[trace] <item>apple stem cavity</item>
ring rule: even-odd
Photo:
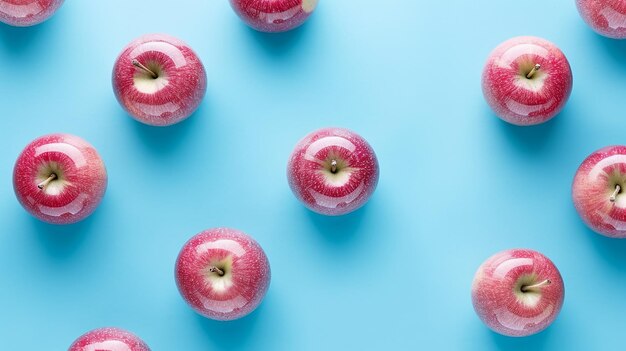
[[[532,78],[537,71],[540,70],[541,66],[540,64],[535,64],[531,71],[526,75],[527,80],[528,79],[532,79]]]
[[[132,62],[133,65],[138,68],[150,74],[154,79],[158,78],[158,76],[155,72],[151,70],[137,60],[135,58]]]
[[[526,285],[521,287],[521,291],[524,292],[528,292],[532,290],[546,286],[551,284],[551,280],[547,279],[543,281],[542,282],[531,285]]]
[[[224,276],[225,274],[225,272],[221,269],[217,267],[214,266],[209,268],[209,271],[213,273],[217,273],[220,276]]]
[[[335,172],[336,174],[338,169],[337,164],[338,164],[336,160],[332,160],[331,163],[331,170],[330,168],[331,173],[335,174]]]
[[[53,180],[57,178],[57,175],[54,173],[52,173],[48,178],[37,185],[37,187],[41,190],[42,190]]]
[[[615,202],[618,194],[621,192],[621,187],[620,185],[616,185],[613,193],[610,197],[610,201],[613,202]]]

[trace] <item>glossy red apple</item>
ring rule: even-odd
[[[100,328],[88,332],[81,336],[70,346],[68,351],[150,351],[150,348],[137,336],[127,331],[117,328]]]
[[[180,40],[170,36],[161,34],[153,34],[143,36],[130,43],[121,53],[117,59],[113,70],[112,81],[114,91],[118,101],[127,112],[137,120],[148,125],[161,126],[167,126],[183,121],[195,112],[205,95],[207,86],[207,79],[204,66],[194,51],[186,44]]]
[[[626,1],[620,0],[576,0],[576,4],[579,12],[584,21],[595,31],[600,34],[607,37],[617,39],[626,39]]]
[[[65,0],[0,0],[0,21],[13,26],[25,27],[26,26],[32,26],[43,22],[49,18],[60,8],[64,1]]]
[[[580,216],[591,229],[600,234],[615,238],[626,238],[626,146],[610,146],[599,150],[593,153],[582,162],[575,175],[572,187],[572,193],[574,204]]]
[[[573,79],[570,65],[564,54],[553,44],[547,40],[535,37],[525,36],[510,39],[501,44],[490,54],[483,71],[482,78],[482,88],[485,99],[497,116],[510,123],[522,126],[534,125],[546,122],[554,117],[563,109],[572,91]]]
[[[221,321],[232,320],[244,317],[253,311],[259,306],[267,291],[271,280],[271,272],[269,262],[262,248],[254,239],[242,232],[228,228],[217,228],[204,231],[191,238],[184,246],[180,252],[176,262],[175,275],[176,281],[179,291],[186,302],[198,313],[208,318]]]
[[[266,32],[284,32],[295,28],[303,24],[313,12],[317,6],[318,0],[230,0],[231,5],[240,18],[251,27],[259,31]]]
[[[472,300],[475,311],[482,321],[495,332],[505,335],[518,337],[532,335],[545,329],[556,319],[561,309],[564,298],[564,285],[560,274],[553,262],[539,252],[525,249],[514,249],[500,252],[486,260],[477,271],[472,284]]]
[[[372,148],[365,139],[350,130],[339,128],[324,128],[311,133],[297,143],[288,163],[287,172],[289,184],[296,197],[307,207],[315,212],[326,215],[342,215],[355,211],[364,205],[372,195],[377,185],[379,177],[379,168],[377,158]]]
[[[79,137],[67,134],[51,134],[36,139],[25,148],[19,156],[15,164],[13,176],[13,183],[16,196],[23,207],[34,216],[43,221],[54,224],[68,224],[81,221],[92,213],[102,200],[107,186],[107,173],[103,162],[94,147]]]

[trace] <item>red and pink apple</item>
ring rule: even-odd
[[[584,160],[576,172],[572,187],[572,196],[575,207],[584,222],[594,231],[605,236],[616,238],[626,238],[626,146],[609,146],[596,151]]]
[[[182,41],[173,37],[162,34],[152,34],[143,36],[130,43],[121,53],[115,63],[112,76],[113,89],[118,101],[127,112],[138,121],[152,126],[167,126],[183,121],[196,111],[205,95],[207,86],[207,79],[204,66],[194,51]]]
[[[150,351],[150,349],[145,342],[135,335],[127,331],[117,328],[112,328],[102,328],[93,330],[86,333],[81,336],[70,346],[68,351]]]
[[[534,334],[543,330],[553,323],[560,311],[564,300],[564,287],[561,275],[552,261],[542,254],[533,250],[521,249],[512,249],[495,254],[484,262],[477,271],[473,281],[471,294],[474,308],[478,316],[489,328],[498,333],[508,336],[520,337]]]
[[[282,32],[291,30],[303,24],[313,12],[318,4],[318,0],[230,0],[231,5],[240,18],[251,27],[259,31],[266,32]]]
[[[13,183],[16,196],[21,205],[30,213],[41,220],[53,224],[68,224],[81,221],[94,212],[104,196],[107,185],[107,173],[104,164],[95,148],[87,142],[79,137],[67,134],[51,134],[36,139],[27,146],[19,156],[15,164],[13,175]]]
[[[576,0],[576,4],[579,12],[584,21],[596,32],[604,36],[615,39],[626,39],[626,1],[620,0]]]
[[[36,25],[48,19],[60,8],[64,1],[65,0],[0,0],[0,21],[13,26],[23,27]]]
[[[534,125],[546,122],[556,116],[564,107],[571,93],[573,82],[572,72],[568,61],[559,48],[552,43],[544,39],[530,36],[523,36],[509,39],[498,46],[489,56],[484,68],[482,76],[482,88],[485,99],[497,116],[510,123],[522,126]]]
[[[367,141],[357,134],[349,130],[341,128],[324,128],[311,133],[298,142],[289,160],[287,168],[288,182],[295,196],[307,207],[315,212],[326,215],[342,215],[355,211],[364,205],[372,195],[377,185],[379,177],[379,165],[374,151]]]
[[[225,321],[239,319],[254,311],[261,303],[268,289],[271,278],[271,272],[269,262],[261,246],[251,237],[240,231],[228,228],[217,228],[204,231],[191,238],[183,247],[177,259],[175,271],[175,278],[180,293],[186,302],[198,313],[210,319]]]

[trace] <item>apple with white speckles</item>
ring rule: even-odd
[[[0,21],[13,26],[23,27],[36,25],[45,21],[54,15],[64,2],[64,0],[0,0]]]
[[[575,175],[572,186],[572,196],[575,207],[583,221],[593,230],[598,233],[613,238],[626,238],[626,146],[617,145],[603,148],[594,152],[582,162]]]
[[[95,148],[87,142],[79,137],[67,134],[52,134],[38,138],[30,143],[19,156],[14,166],[13,179],[14,191],[19,202],[27,211],[40,220],[54,224],[68,224],[81,221],[94,212],[104,196],[107,185],[107,173],[103,162]]]
[[[375,191],[379,177],[379,167],[377,158],[373,149],[366,140],[354,132],[343,128],[324,128],[311,133],[298,142],[292,153],[288,163],[287,170],[288,182],[295,196],[309,209],[320,214],[335,216],[342,215],[355,211],[364,205]]]
[[[474,278],[471,291],[473,306],[480,319],[492,330],[503,335],[517,337],[529,336],[540,332],[552,324],[560,312],[564,299],[564,285],[560,272],[551,260],[539,252],[526,249],[513,249],[500,252],[487,259],[479,268]]]
[[[230,0],[231,5],[240,18],[251,27],[259,31],[272,33],[289,31],[303,24],[314,11],[318,4],[318,0]]]
[[[616,0],[576,0],[576,4],[579,12],[584,21],[595,31],[599,34],[614,39],[626,39],[626,1]]]
[[[526,126],[544,123],[559,114],[566,104],[572,91],[573,79],[571,68],[567,59],[560,49],[552,43],[542,38],[526,36],[509,39],[498,46],[489,56],[483,70],[482,79],[482,88],[485,99],[495,114],[503,120],[515,125]]]
[[[90,331],[84,334],[74,341],[74,343],[70,346],[68,351],[150,351],[150,349],[146,343],[137,336],[125,330],[118,328],[106,327],[108,328],[101,328]]]
[[[169,126],[185,120],[197,110],[206,93],[207,83],[205,68],[196,53],[184,42],[176,38],[162,34],[149,34],[141,37],[132,42],[121,52],[115,63],[112,76],[113,89],[116,97],[123,108],[134,118],[142,123],[154,126]]]
[[[208,318],[223,321],[239,319],[254,311],[261,303],[269,287],[271,276],[271,272],[269,262],[265,253],[259,244],[250,236],[240,231],[229,228],[217,228],[204,231],[191,238],[182,248],[176,261],[175,278],[180,294],[189,305],[198,313]]]

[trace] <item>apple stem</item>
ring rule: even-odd
[[[225,274],[225,272],[217,267],[214,266],[209,268],[209,271],[213,273],[217,273],[220,276],[224,276]]]
[[[521,291],[523,292],[527,292],[530,290],[543,287],[544,286],[551,284],[551,281],[548,279],[536,284],[524,286],[521,287]]]
[[[531,79],[538,70],[540,70],[541,66],[540,64],[535,64],[535,65],[531,71],[526,75],[526,78]]]
[[[336,160],[332,160],[331,163],[331,173],[333,173],[333,174],[337,172],[337,162]]]
[[[158,75],[154,72],[138,61],[139,60],[134,59],[132,62],[133,65],[138,68],[150,74],[154,79],[158,78]]]
[[[615,202],[618,194],[621,192],[621,187],[620,185],[616,185],[613,193],[610,197],[610,201],[613,202]]]
[[[38,187],[41,191],[45,187],[53,180],[57,177],[55,173],[52,173],[47,179],[38,184]]]

